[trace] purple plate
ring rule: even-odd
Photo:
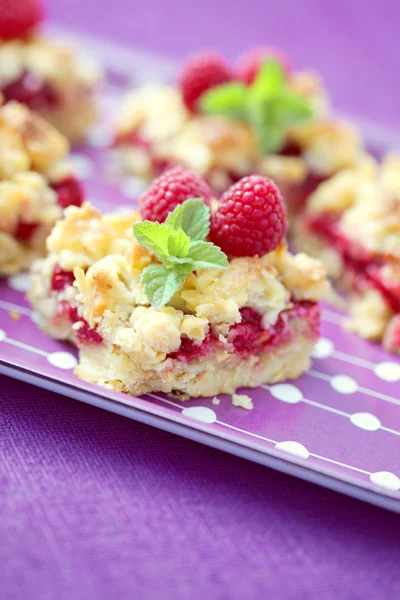
[[[313,364],[309,372],[296,381],[242,391],[253,398],[254,409],[250,411],[232,406],[231,397],[220,395],[220,404],[214,404],[211,399],[194,399],[183,403],[160,394],[151,394],[138,398],[110,391],[81,381],[73,375],[77,352],[69,345],[49,339],[37,327],[24,296],[29,276],[22,274],[0,282],[0,372],[108,410],[207,444],[395,511],[400,513],[400,361],[380,348],[342,330],[340,325],[344,315],[329,306],[324,307],[321,337],[314,351]],[[89,198],[101,209],[132,205],[144,183],[133,177],[118,182],[110,170],[110,157],[105,151],[110,132],[106,119],[94,127],[87,145],[72,153],[78,172],[85,181]],[[105,117],[111,113],[122,92],[133,85],[170,76],[175,66],[156,57],[118,47],[112,44],[79,36],[75,41],[101,59],[107,72],[107,79],[102,102]],[[400,145],[400,138],[378,126],[362,122],[363,130],[370,144],[379,151]]]

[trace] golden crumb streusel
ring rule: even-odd
[[[269,331],[283,314],[289,315],[295,303],[306,300],[312,304],[328,294],[330,289],[322,263],[303,255],[291,255],[283,243],[277,250],[262,257],[232,259],[227,270],[208,268],[190,274],[166,307],[155,308],[150,305],[141,282],[142,270],[156,258],[133,238],[132,223],[139,218],[136,213],[102,215],[86,202],[81,208],[66,209],[65,217],[56,224],[48,240],[49,257],[36,262],[32,269],[32,285],[29,296],[38,314],[41,326],[54,337],[68,338],[80,345],[80,362],[76,372],[80,377],[127,393],[142,393],[146,391],[175,391],[182,395],[211,395],[234,392],[239,385],[256,385],[266,378],[276,381],[299,374],[308,363],[315,335],[306,319],[299,314],[290,321],[291,334],[286,345],[288,362],[281,346],[269,352],[269,356],[241,358],[233,353],[228,337],[232,327],[241,322],[243,309],[247,307],[259,316],[262,327]],[[212,342],[214,350],[202,359],[189,362],[173,358],[180,350],[184,338],[197,347]],[[74,282],[59,291],[52,290],[51,279],[55,266],[74,274]],[[83,327],[94,333],[100,343],[88,344],[78,340]],[[75,323],[68,320],[68,312],[60,317],[60,308],[66,304],[74,307]]]

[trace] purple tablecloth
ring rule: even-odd
[[[36,388],[2,377],[0,413],[0,595],[2,599],[58,600],[123,598],[148,599],[297,599],[397,599],[400,595],[399,517],[239,459]],[[397,34],[400,12],[396,2],[385,2],[385,9],[354,0],[333,2],[282,0],[275,4],[252,0],[205,0],[197,7],[182,0],[147,0],[138,6],[125,0],[51,0],[51,16],[60,23],[127,43],[177,55],[200,46],[218,46],[231,57],[249,45],[266,41],[284,47],[299,66],[309,64],[322,70],[341,109],[400,125],[396,95],[400,89],[397,68],[400,64]],[[97,18],[101,3],[102,19]]]

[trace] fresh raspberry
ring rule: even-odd
[[[211,191],[208,185],[201,177],[182,167],[178,166],[166,171],[160,177],[156,179],[139,200],[139,204],[141,215],[144,220],[156,221],[160,223],[164,222],[169,213],[173,211],[175,207],[190,198],[202,198],[207,205],[211,197]]]
[[[291,69],[291,66],[287,57],[279,50],[267,47],[260,47],[254,49],[240,57],[237,62],[235,70],[236,76],[245,84],[250,86],[256,77],[263,62],[269,59],[274,59],[280,62],[283,69],[286,74],[290,73]]]
[[[28,33],[36,25],[44,18],[43,10],[40,4],[37,0],[0,0],[0,37],[3,41],[22,37]]]
[[[81,206],[83,202],[84,196],[83,188],[79,182],[75,177],[71,175],[65,179],[58,183],[51,185],[58,195],[58,199],[57,201],[60,207],[64,209],[70,206]]]
[[[184,102],[189,110],[196,112],[196,104],[201,95],[210,88],[223,84],[232,80],[233,75],[229,66],[221,56],[213,52],[209,52],[196,55],[188,60],[185,64],[178,80]]]
[[[262,255],[276,249],[284,237],[287,229],[286,212],[279,190],[272,180],[256,175],[252,175],[242,179],[231,187],[223,194],[218,208],[212,219],[211,230],[212,241],[217,245],[229,256],[249,256]]]

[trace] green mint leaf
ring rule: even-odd
[[[173,256],[179,258],[183,258],[187,255],[190,245],[190,239],[186,233],[181,229],[176,230],[169,236],[167,245],[168,251],[168,256]]]
[[[200,241],[196,241],[191,243],[188,255],[192,260],[194,269],[217,268],[223,269],[228,267],[229,263],[226,255],[222,251],[221,249],[210,242]]]
[[[159,308],[167,304],[173,295],[179,290],[185,279],[186,275],[177,272],[161,264],[152,263],[143,270],[141,277],[141,282],[144,287],[146,296],[153,307]]]
[[[160,224],[155,222],[145,221],[133,225],[133,229],[134,235],[139,244],[145,247],[156,255],[159,260],[163,262],[166,260],[169,254],[168,243],[169,239],[175,232],[173,228],[165,224]]]
[[[286,127],[298,124],[307,120],[313,117],[314,112],[308,100],[302,96],[293,92],[290,90],[283,90],[276,99],[274,109],[278,119],[285,123]]]
[[[261,98],[265,101],[267,101],[277,96],[285,86],[285,73],[280,62],[276,60],[270,59],[263,64],[259,72],[250,89],[250,96]]]
[[[175,229],[175,230],[182,229],[185,233],[192,241],[205,239],[209,233],[210,227],[210,211],[208,207],[201,198],[196,199],[189,199],[180,205],[177,206],[174,210],[167,218],[166,223]]]
[[[179,273],[188,275],[190,273],[194,270],[194,265],[193,260],[189,257],[181,257],[169,256],[165,264],[167,267],[172,269]]]
[[[245,120],[245,112],[244,108],[248,90],[244,85],[238,82],[233,82],[214,87],[207,91],[200,97],[199,104],[200,109],[204,114],[223,115],[238,120]]]
[[[284,143],[286,130],[283,122],[278,117],[272,103],[268,103],[252,98],[247,107],[248,121],[256,132],[261,151],[265,154],[277,152],[281,149]]]

